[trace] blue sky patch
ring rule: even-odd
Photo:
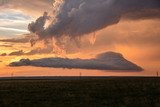
[[[0,14],[0,19],[4,19],[15,20],[29,20],[32,18],[30,16],[26,15],[19,11],[16,11],[12,9],[6,9],[8,10],[1,11]]]
[[[23,12],[11,9],[5,9],[1,11],[0,12],[0,36],[8,36],[6,37],[15,36],[21,34],[27,33],[27,28],[28,24],[32,21],[32,18],[29,16],[25,14],[23,14]]]

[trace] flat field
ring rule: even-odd
[[[155,77],[29,77],[15,77],[13,78],[0,78],[0,107],[160,107],[160,78]]]

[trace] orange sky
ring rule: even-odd
[[[76,51],[75,53],[67,54],[66,57],[75,58],[88,58],[96,56],[99,53],[107,51],[113,51],[118,52],[123,54],[125,58],[141,66],[146,70],[142,72],[132,72],[134,73],[126,72],[108,72],[92,70],[68,70],[47,68],[25,67],[18,67],[12,68],[4,66],[8,64],[11,62],[20,60],[22,58],[27,58],[34,59],[48,57],[53,57],[55,56],[52,52],[51,54],[23,56],[1,56],[0,59],[4,62],[1,62],[0,75],[3,76],[10,76],[11,72],[14,72],[16,76],[20,76],[45,75],[79,75],[79,72],[83,72],[84,75],[110,75],[116,76],[125,75],[149,75],[151,76],[156,74],[155,72],[160,69],[160,61],[159,57],[155,58],[155,57],[159,55],[159,45],[154,45],[155,41],[149,40],[149,41],[141,39],[142,38],[149,37],[153,38],[153,40],[155,35],[151,35],[149,34],[159,33],[160,29],[160,28],[152,29],[153,28],[159,24],[157,21],[149,20],[147,20],[143,21],[121,21],[119,24],[111,26],[110,27],[100,31],[96,33],[97,38],[94,44],[93,45],[88,42],[88,38],[84,38],[84,43],[80,48],[74,47]],[[20,50],[29,51],[31,48],[29,44],[29,43],[24,44],[20,44],[18,43],[13,45],[13,47],[0,47],[1,51],[1,53],[5,53],[3,52],[9,53],[16,50]],[[155,33],[151,33],[145,32],[149,30],[153,32]],[[134,37],[138,39],[134,41]],[[132,37],[131,38],[132,35],[136,35]],[[121,35],[122,36],[117,36],[117,35]],[[3,44],[5,43],[0,43]]]
[[[45,75],[62,76],[79,75],[79,72],[82,72],[82,75],[103,76],[103,75],[112,76],[139,76],[152,76],[156,74],[155,72],[159,70],[160,72],[160,25],[160,20],[158,19],[133,20],[122,19],[119,23],[108,27],[97,32],[95,32],[96,40],[94,44],[89,43],[89,39],[95,34],[91,34],[81,39],[80,47],[74,46],[68,48],[68,54],[63,55],[63,57],[76,58],[82,58],[84,59],[94,57],[98,54],[103,52],[110,51],[114,51],[123,54],[125,58],[137,64],[145,69],[145,71],[139,72],[123,72],[109,71],[87,70],[78,70],[72,69],[74,70],[64,69],[43,68],[33,67],[16,67],[12,68],[7,66],[10,62],[17,61],[22,58],[26,58],[33,59],[48,57],[53,57],[58,56],[52,53],[48,54],[37,55],[7,56],[0,56],[0,70],[0,76],[10,76],[13,71],[15,76],[47,76]],[[30,47],[30,43],[22,43],[4,42],[0,42],[0,54],[5,53],[9,54],[9,53],[20,50],[27,52],[38,47],[43,47],[37,44],[35,47]],[[27,16],[29,16],[28,21],[34,20],[44,11],[50,8],[51,5],[46,4],[43,1],[39,4],[47,6],[49,8],[41,9],[38,7],[29,11],[27,7],[19,8],[13,7],[11,8],[15,8],[10,12],[17,12],[21,15],[24,10]],[[24,34],[22,32],[14,31],[13,35],[6,35],[0,34],[0,39],[5,38],[13,38],[20,37]],[[13,24],[19,23],[19,26],[27,26],[22,19],[20,23],[18,18]],[[11,20],[9,22],[4,23],[7,27]],[[0,17],[0,22],[5,20]],[[17,26],[14,28],[19,29],[19,27]],[[7,10],[9,8],[2,8]],[[1,33],[2,31],[4,29],[0,29]],[[28,30],[25,28],[22,30]],[[9,32],[13,33],[13,30]],[[41,11],[36,11],[36,9],[39,10]],[[0,12],[3,13],[1,9]],[[14,27],[10,26],[11,28]]]

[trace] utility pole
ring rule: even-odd
[[[159,77],[159,72],[157,70],[157,77]]]
[[[14,71],[11,73],[11,77],[15,76],[14,75]]]
[[[82,75],[81,71],[79,74],[80,78]]]

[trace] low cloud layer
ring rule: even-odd
[[[11,56],[15,56],[13,55],[19,56],[24,54],[23,50],[21,50],[19,51],[12,52],[8,55]]]
[[[15,43],[28,43],[30,39],[25,37],[23,38],[17,38],[5,39],[0,39],[0,42],[3,42],[8,43],[6,42]]]
[[[44,54],[48,54],[53,53],[53,48],[51,47],[47,47],[45,48],[36,48],[28,52],[24,52],[23,50],[14,51],[10,53],[9,54],[5,53],[0,54],[0,56],[18,56],[27,55],[31,55]]]
[[[0,45],[0,47],[4,47],[8,48],[9,47],[14,47],[12,45],[2,44],[4,45]]]
[[[126,60],[121,54],[113,52],[105,52],[107,53],[103,53],[96,56],[98,57],[91,59],[77,59],[59,58],[46,58],[34,60],[24,59],[19,60],[21,61],[15,62],[10,63],[10,66],[30,66],[45,67],[62,68],[68,68],[87,69],[105,70],[135,70],[139,71],[143,69],[142,68],[131,62]]]

